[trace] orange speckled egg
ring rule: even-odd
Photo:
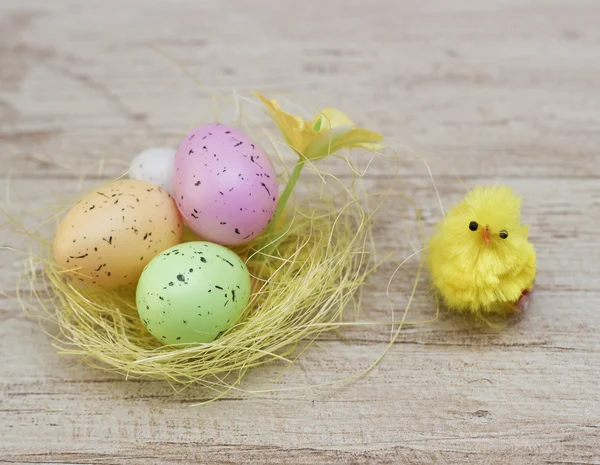
[[[69,211],[60,224],[55,237],[54,246],[54,253],[57,263],[66,269],[73,270],[69,274],[74,278],[86,283],[110,287],[136,283],[144,268],[158,253],[182,242],[183,238],[183,221],[171,196],[164,190],[147,182],[134,180],[120,180],[91,192],[84,197]]]

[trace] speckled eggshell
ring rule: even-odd
[[[232,251],[215,243],[205,242],[188,242],[169,249],[156,256],[144,269],[137,288],[136,299],[138,312],[143,323],[150,333],[165,344],[186,344],[211,342],[217,338],[225,331],[233,326],[248,304],[251,293],[251,280],[250,275],[243,261]]]
[[[174,159],[176,150],[172,148],[155,147],[147,149],[139,153],[131,162],[129,172],[129,178],[149,182],[164,189],[170,194],[172,194],[172,188],[174,165]]]
[[[240,131],[225,125],[209,124],[197,128],[187,135],[180,144],[175,155],[174,196],[180,211],[191,229],[202,238],[221,244],[234,245],[246,242],[257,236],[266,228],[276,209],[278,189],[275,173],[269,160],[262,150]]]
[[[69,274],[74,278],[86,283],[110,287],[136,283],[143,269],[154,256],[166,249],[180,243],[183,235],[183,222],[172,198],[166,191],[149,183],[135,180],[119,180],[89,193],[74,206],[61,221],[54,240],[54,253],[57,263],[67,269],[74,269]]]

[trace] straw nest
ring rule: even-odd
[[[63,270],[55,263],[48,250],[47,256],[33,261],[29,276],[31,292],[49,319],[57,323],[59,331],[54,338],[55,344],[62,353],[84,356],[91,363],[132,376],[141,376],[167,380],[173,383],[198,382],[217,391],[230,390],[232,374],[238,381],[249,368],[277,359],[292,363],[299,342],[313,340],[324,331],[333,329],[372,269],[368,241],[371,224],[369,217],[355,201],[350,200],[348,204],[335,208],[329,203],[320,208],[297,208],[293,222],[279,246],[279,253],[267,255],[253,250],[252,245],[236,250],[246,262],[254,281],[251,302],[237,324],[215,342],[189,347],[163,346],[145,329],[138,315],[135,304],[135,288],[126,288],[115,291],[84,286],[66,278]]]

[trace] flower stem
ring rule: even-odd
[[[298,180],[305,163],[305,161],[300,159],[296,164],[288,182],[279,200],[273,219],[272,223],[273,227],[275,226],[283,213],[283,212],[291,194],[293,191]]]
[[[296,164],[293,171],[283,192],[279,199],[275,213],[271,222],[265,233],[265,241],[262,243],[271,242],[276,234],[273,234],[276,227],[284,211],[288,201],[292,193],[299,178],[305,163],[305,159],[299,159]]]

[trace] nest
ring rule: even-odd
[[[62,353],[81,356],[94,365],[131,376],[161,379],[176,384],[198,383],[222,395],[237,385],[248,369],[276,359],[291,363],[299,354],[298,343],[314,341],[322,332],[335,328],[341,320],[343,312],[356,297],[358,291],[373,268],[369,246],[369,238],[372,221],[355,199],[349,199],[345,205],[334,208],[332,199],[324,203],[320,197],[321,207],[295,209],[295,216],[278,247],[279,254],[268,254],[255,250],[252,243],[236,251],[245,260],[253,279],[253,295],[249,305],[237,324],[214,342],[189,347],[161,345],[143,326],[135,307],[135,291],[134,287],[111,290],[85,286],[65,277],[64,271],[53,260],[50,250],[46,250],[46,257],[32,261],[28,276],[30,293],[49,319],[58,325],[59,333],[54,336],[54,344]]]

